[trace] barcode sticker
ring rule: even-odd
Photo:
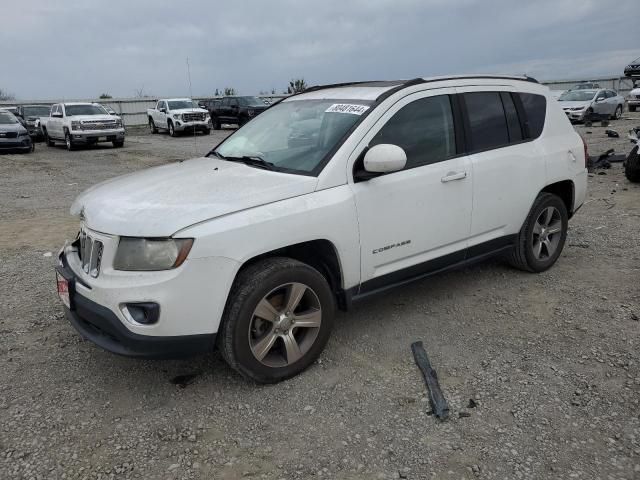
[[[369,109],[369,107],[364,105],[350,104],[332,104],[324,113],[345,113],[358,115],[362,115],[365,111]]]

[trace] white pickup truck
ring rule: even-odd
[[[157,103],[155,108],[147,110],[149,127],[152,133],[158,133],[158,129],[166,129],[171,136],[176,136],[178,132],[189,131],[200,131],[207,135],[210,133],[212,127],[211,120],[209,113],[206,109],[199,107],[197,103],[188,98],[178,98],[174,99],[160,99]]]
[[[90,103],[62,103],[52,105],[49,116],[40,118],[40,126],[48,146],[54,146],[56,141],[64,141],[68,150],[73,150],[80,144],[88,145],[100,142],[112,142],[114,147],[123,147],[125,138],[125,131],[121,118],[112,116],[100,104]]]

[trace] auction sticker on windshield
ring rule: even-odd
[[[324,113],[346,113],[358,115],[362,115],[365,111],[369,109],[369,107],[364,105],[350,104],[332,104]]]

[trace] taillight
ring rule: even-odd
[[[581,138],[583,143],[584,149],[584,167],[587,168],[588,168],[588,147],[586,142],[584,138],[582,136]]]

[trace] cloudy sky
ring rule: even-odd
[[[622,74],[624,65],[640,55],[640,31],[638,27],[638,0],[237,0],[222,2],[211,0],[109,0],[37,0],[21,1],[0,0],[3,15],[0,24],[0,88],[24,99],[90,98],[106,92],[119,97],[134,97],[138,89],[151,96],[188,96],[187,56],[191,65],[192,95],[209,95],[217,88],[229,86],[246,95],[274,89],[281,93],[292,77],[304,77],[309,85],[367,79],[391,79],[456,73],[526,73],[541,79],[572,79]]]

